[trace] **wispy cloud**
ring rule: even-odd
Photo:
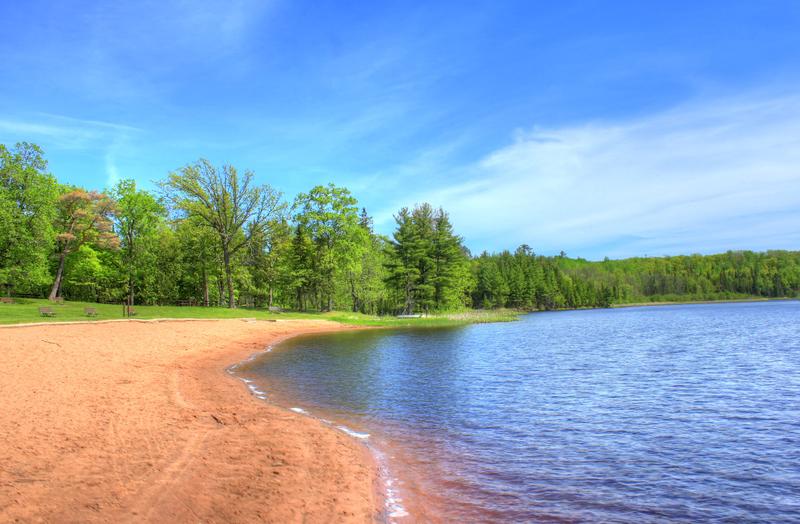
[[[596,123],[571,127],[518,131],[512,143],[463,168],[470,176],[464,183],[417,192],[415,200],[444,205],[473,248],[512,248],[523,242],[550,253],[562,249],[593,257],[695,252],[734,248],[800,247],[800,95],[752,93],[746,96],[692,102],[662,113],[627,121]],[[496,238],[502,238],[505,245],[497,245]]]
[[[118,158],[128,153],[133,143],[144,134],[144,130],[124,124],[42,113],[37,113],[26,118],[8,119],[0,118],[0,143],[13,143],[19,141],[32,141],[44,145],[48,152],[59,151],[86,152],[96,155],[102,155],[105,167],[106,183],[109,187],[124,177],[118,166]]]
[[[126,133],[135,133],[143,131],[141,128],[125,124],[88,119],[81,119],[58,114],[39,112],[35,116],[49,119],[55,122],[60,122],[68,126],[83,128],[91,127],[92,128],[103,129]]]
[[[0,143],[8,143],[21,140],[38,141],[44,140],[48,146],[64,149],[92,149],[106,146],[111,143],[120,143],[143,131],[133,126],[93,120],[88,120],[50,114],[39,113],[25,118],[0,118]]]
[[[57,4],[33,2],[23,8],[8,7],[4,13],[9,28],[14,24],[25,24],[25,31],[0,42],[0,50],[8,56],[3,68],[13,72],[24,82],[47,86],[51,90],[94,101],[164,100],[183,79],[174,72],[213,65],[218,69],[235,70],[246,57],[243,51],[251,41],[257,27],[264,31],[265,14],[274,8],[276,1],[241,0],[159,1],[146,0],[142,2],[115,2],[80,4],[66,2]]]

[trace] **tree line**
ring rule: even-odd
[[[773,298],[795,298],[800,294],[800,251],[769,251],[761,254],[748,251],[732,251],[723,254],[636,258],[595,262],[567,257],[563,254],[553,257],[538,256],[527,246],[523,245],[513,253],[507,251],[497,254],[484,253],[472,261],[477,282],[472,292],[472,305],[477,308],[506,307],[529,310],[586,308],[645,302],[722,300],[754,297]]]
[[[601,307],[622,303],[671,300],[708,300],[751,296],[796,297],[800,291],[800,252],[777,251],[595,261],[538,255],[526,244],[513,251],[472,256],[456,233],[447,213],[426,203],[397,211],[395,232],[389,237],[375,233],[371,218],[348,189],[333,185],[317,186],[289,201],[272,186],[257,183],[254,174],[228,165],[218,167],[202,159],[169,173],[153,192],[140,189],[133,180],[123,180],[102,192],[59,183],[49,171],[42,150],[34,144],[20,143],[10,148],[0,145],[0,290],[10,295],[135,304],[179,304],[284,308],[308,311],[346,310],[374,314],[410,313],[508,307],[526,310]]]

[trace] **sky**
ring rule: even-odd
[[[112,2],[0,2],[0,143],[33,142],[44,148],[51,172],[62,182],[103,189],[130,177],[149,190],[168,173],[201,157],[253,171],[258,181],[279,189],[289,201],[299,192],[330,182],[348,187],[373,217],[378,232],[391,234],[397,209],[427,201],[448,211],[456,229],[472,252],[511,250],[524,243],[543,255],[559,253],[593,259],[723,252],[729,249],[800,249],[800,3],[793,1],[623,1],[351,2],[267,0]]]

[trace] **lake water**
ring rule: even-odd
[[[788,301],[535,313],[515,323],[473,325],[459,328],[352,332],[292,339],[250,363],[244,375],[256,379],[271,401],[299,407],[325,419],[371,435],[367,441],[384,456],[394,482],[389,493],[417,520],[485,522],[800,522],[800,302]]]

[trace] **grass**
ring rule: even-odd
[[[434,314],[419,318],[398,318],[390,316],[376,316],[345,312],[336,312],[324,313],[314,318],[325,318],[346,324],[369,326],[396,327],[436,327],[453,326],[478,323],[501,322],[516,321],[520,314],[511,310],[472,310],[463,312]]]
[[[487,311],[471,311],[459,313],[432,315],[420,318],[397,318],[389,316],[377,316],[337,311],[324,313],[270,312],[261,309],[209,307],[150,306],[136,306],[136,319],[182,318],[217,319],[252,318],[263,320],[286,319],[325,319],[351,325],[386,327],[425,327],[450,326],[486,322],[509,321],[516,320],[517,314],[509,310]],[[123,319],[123,307],[119,305],[66,301],[62,304],[53,303],[45,299],[33,299],[17,298],[13,304],[0,303],[0,324],[78,321],[95,321]],[[55,313],[55,317],[42,317],[39,313],[38,307],[50,307]],[[98,314],[94,317],[87,317],[84,311],[86,307],[95,308]]]

